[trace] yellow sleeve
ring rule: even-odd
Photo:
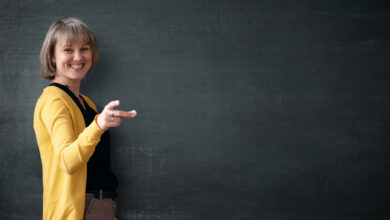
[[[41,116],[50,136],[57,158],[58,164],[67,174],[72,174],[79,170],[84,164],[85,166],[93,153],[97,144],[99,143],[101,135],[105,132],[99,128],[95,120],[78,135],[75,133],[74,128],[69,110],[62,99],[58,98],[54,98],[54,99],[45,103],[43,107]]]

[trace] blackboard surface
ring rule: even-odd
[[[0,8],[0,219],[41,219],[42,207],[42,183],[40,158],[32,126],[34,105],[42,90],[49,82],[39,77],[38,55],[45,34],[52,21],[67,17],[77,17],[86,22],[95,33],[100,45],[99,63],[83,82],[82,92],[90,97],[101,108],[111,100],[120,99],[122,109],[139,111],[137,118],[124,122],[120,128],[112,129],[113,146],[112,155],[114,170],[120,181],[118,219],[188,219],[268,219],[272,220],[297,219],[390,219],[390,188],[390,34],[390,1],[275,1],[251,0],[183,1],[179,0],[159,1],[120,0],[108,1],[1,0]]]

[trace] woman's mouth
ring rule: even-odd
[[[71,68],[75,70],[79,70],[83,68],[84,64],[71,64],[69,65],[70,67]]]

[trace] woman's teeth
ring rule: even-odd
[[[75,68],[81,68],[82,66],[82,64],[77,64],[79,65],[72,64],[74,65],[70,65],[70,67]]]

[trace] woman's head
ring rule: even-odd
[[[88,45],[91,51],[91,65],[87,72],[89,72],[95,65],[97,61],[98,55],[98,47],[96,39],[93,33],[81,20],[74,18],[67,18],[65,19],[59,20],[52,23],[47,33],[41,49],[40,56],[41,75],[43,78],[51,80],[55,78],[55,76],[57,69],[55,61],[56,48],[58,48],[59,44],[64,43],[72,44],[75,42],[82,45]]]

